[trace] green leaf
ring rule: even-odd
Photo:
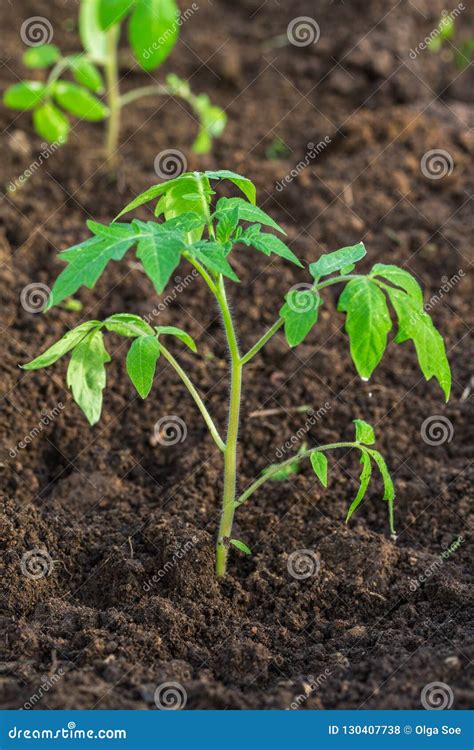
[[[59,48],[53,44],[44,44],[28,49],[23,55],[22,60],[25,65],[30,68],[46,68],[54,64],[60,59],[61,55]]]
[[[100,121],[107,117],[109,110],[101,101],[86,89],[73,83],[62,81],[58,81],[53,88],[54,97],[60,106],[73,115],[88,121]]]
[[[268,256],[273,253],[301,267],[304,267],[295,254],[285,245],[279,237],[268,233],[262,233],[260,230],[260,225],[256,224],[246,229],[240,237],[239,241],[246,245],[254,248]]]
[[[158,335],[172,335],[178,338],[190,348],[194,353],[197,349],[194,339],[186,332],[179,328],[172,326],[156,326],[155,329]]]
[[[451,374],[449,362],[447,358],[445,346],[442,337],[435,327],[429,315],[419,308],[419,304],[404,292],[391,287],[387,292],[398,317],[398,332],[394,342],[401,343],[411,339],[414,343],[420,367],[427,382],[433,377],[437,380],[445,396],[446,402],[449,398],[451,387]]]
[[[346,518],[346,523],[347,523],[364,498],[370,481],[372,470],[372,466],[370,458],[367,452],[364,449],[361,454],[362,471],[360,477],[360,485],[356,496],[349,508]]]
[[[138,0],[130,20],[128,30],[129,41],[138,62],[144,70],[149,71],[159,66],[168,56],[176,43],[179,33],[179,10],[174,0]]]
[[[323,255],[315,262],[309,265],[309,270],[312,276],[317,280],[322,277],[341,270],[345,267],[355,263],[363,258],[366,254],[365,245],[361,242],[355,245],[346,247],[340,249]]]
[[[98,5],[98,15],[100,27],[105,30],[120,22],[131,9],[135,2],[135,0],[99,0]]]
[[[105,348],[102,332],[96,331],[89,335],[76,346],[72,354],[67,373],[67,385],[72,389],[73,397],[87,418],[91,426],[99,421],[102,408],[103,393],[106,383],[106,376],[105,363],[110,362],[110,357]]]
[[[77,55],[70,58],[70,66],[74,77],[77,82],[96,93],[102,93],[104,90],[104,84],[102,76],[98,68],[83,55]]]
[[[310,454],[310,459],[313,470],[323,486],[326,487],[328,486],[328,462],[327,458],[324,453],[316,450]]]
[[[81,0],[80,4],[79,19],[79,30],[82,44],[85,51],[92,56],[94,62],[104,64],[107,60],[107,35],[101,28],[99,23],[98,6],[100,0]]]
[[[180,263],[181,253],[185,246],[180,234],[176,232],[169,232],[163,227],[152,222],[134,222],[134,226],[140,226],[141,234],[138,242],[136,255],[141,260],[144,270],[152,282],[158,294],[162,293],[174,271]]]
[[[240,540],[234,539],[230,539],[229,542],[231,544],[236,548],[247,555],[251,555],[252,554],[251,550],[245,543]]]
[[[239,197],[229,198],[223,197],[217,202],[215,215],[218,219],[222,219],[228,214],[233,215],[237,209],[238,220],[256,223],[270,227],[286,235],[284,230],[265,212],[257,206],[250,203]]]
[[[208,103],[205,109],[199,106],[199,101],[200,97],[196,97],[192,102],[200,120],[200,129],[198,134],[192,145],[193,152],[197,154],[206,154],[211,150],[212,144],[212,139],[220,136],[223,132],[227,123],[228,118],[226,112],[221,108],[215,105]]]
[[[7,88],[3,96],[3,103],[9,108],[23,111],[32,109],[40,103],[48,88],[45,84],[37,81],[22,81]]]
[[[319,308],[322,303],[322,299],[311,289],[299,290],[295,289],[290,291],[286,296],[286,301],[280,310],[279,314],[284,320],[284,329],[287,342],[290,347],[296,346],[302,342],[317,321]]]
[[[66,143],[70,128],[70,124],[68,118],[56,107],[52,104],[48,102],[35,109],[33,113],[33,123],[36,131],[41,137],[50,142]]]
[[[54,285],[46,309],[50,308],[73,294],[83,285],[92,288],[104,270],[110,260],[122,260],[127,251],[136,241],[136,233],[131,225],[118,225],[122,228],[128,226],[128,236],[124,230],[122,236],[110,237],[98,235],[90,238],[60,253],[58,257],[68,263],[68,267],[61,272]],[[91,222],[88,226],[102,226]],[[111,228],[103,226],[104,231]]]
[[[203,174],[209,179],[212,180],[219,179],[217,180],[227,179],[237,186],[252,204],[255,204],[256,200],[256,189],[254,184],[249,179],[229,170],[220,170],[216,171],[207,171]]]
[[[135,339],[131,345],[127,355],[126,362],[127,371],[134,386],[142,399],[147,398],[152,386],[156,367],[156,363],[160,353],[159,343],[154,336],[140,336]]]
[[[152,186],[138,196],[127,204],[115,218],[114,222],[124,214],[135,209],[136,208],[149,202],[162,195],[167,191],[171,189],[171,187],[179,182],[193,178],[190,173],[184,173],[176,178]]]
[[[219,243],[210,241],[202,240],[186,248],[187,252],[193,257],[200,262],[207,268],[215,273],[221,274],[236,282],[240,281],[225,256],[225,249]]]
[[[100,326],[100,321],[92,320],[83,323],[68,332],[58,341],[33,360],[21,367],[26,370],[33,370],[49,366],[54,363],[72,349],[94,328]]]
[[[373,449],[368,449],[369,454],[372,456],[378,468],[382,478],[384,487],[384,494],[383,499],[387,501],[393,501],[395,497],[395,488],[383,456],[377,451]]]
[[[399,267],[394,265],[388,265],[381,263],[377,263],[371,268],[370,276],[379,276],[389,281],[395,285],[403,289],[421,309],[423,306],[423,295],[422,290],[416,279],[410,273]]]
[[[365,421],[360,419],[353,420],[354,425],[355,423],[356,437],[355,435],[356,442],[361,443],[367,445],[371,445],[375,443],[375,438],[374,431],[371,425]]]
[[[134,337],[147,335],[149,336],[153,336],[154,332],[150,325],[140,317],[136,315],[125,313],[119,313],[108,317],[103,324],[107,330],[122,336],[130,336]]]
[[[220,243],[224,244],[228,242],[234,233],[237,227],[239,219],[239,212],[237,206],[232,209],[224,212],[218,216],[218,221],[216,233],[217,238]]]
[[[164,227],[167,231],[176,230],[186,234],[191,232],[196,229],[201,229],[204,225],[203,217],[193,212],[186,213],[182,213],[173,218],[167,219]]]
[[[338,309],[347,313],[345,328],[349,336],[351,355],[359,375],[363,380],[368,380],[381,359],[386,348],[387,334],[391,329],[392,325],[385,297],[374,281],[367,277],[358,277],[348,282],[339,299]]]

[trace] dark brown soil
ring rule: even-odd
[[[469,600],[470,451],[469,266],[471,257],[473,120],[472,71],[457,71],[448,52],[438,57],[424,50],[413,61],[408,54],[436,25],[443,1],[290,2],[214,0],[192,16],[166,69],[178,72],[228,110],[229,126],[209,157],[191,155],[194,123],[179,104],[143,102],[127,113],[116,182],[102,168],[99,126],[78,124],[67,147],[51,156],[20,191],[2,198],[0,209],[2,344],[1,352],[2,628],[2,706],[19,708],[40,691],[42,708],[153,708],[156,685],[178,681],[187,691],[187,708],[285,708],[303,694],[302,708],[420,708],[420,692],[427,683],[445,682],[453,692],[453,708],[466,708],[472,700],[468,671],[473,652]],[[256,181],[261,203],[285,226],[293,249],[308,261],[328,250],[363,239],[368,249],[367,269],[375,261],[401,263],[420,278],[428,298],[439,295],[431,313],[447,341],[453,372],[453,395],[447,406],[436,383],[422,380],[411,345],[391,345],[370,384],[356,379],[334,294],[328,294],[316,331],[294,352],[278,336],[247,371],[241,435],[241,487],[245,486],[304,424],[305,416],[290,410],[305,403],[326,412],[304,435],[310,445],[351,437],[353,417],[372,422],[397,484],[397,541],[389,538],[385,506],[376,483],[356,518],[346,527],[343,516],[357,486],[357,457],[340,453],[331,460],[329,489],[324,492],[308,469],[287,482],[268,484],[238,513],[235,534],[254,549],[251,558],[233,552],[228,579],[218,584],[213,575],[213,548],[221,491],[221,458],[172,370],[161,362],[152,395],[139,401],[124,373],[124,341],[109,336],[110,366],[102,421],[91,430],[65,387],[65,363],[31,374],[17,367],[81,320],[122,311],[149,314],[157,304],[149,281],[129,261],[112,265],[93,291],[81,290],[82,314],[56,309],[46,316],[30,314],[20,305],[20,293],[31,282],[50,285],[61,267],[55,252],[86,237],[85,218],[109,221],[130,198],[155,181],[154,158],[165,147],[183,150],[191,168],[232,168]],[[160,314],[160,321],[185,327],[198,341],[199,357],[176,350],[224,428],[227,362],[217,315],[200,283],[194,282]],[[303,277],[287,265],[242,253],[235,263],[245,283],[230,292],[244,349],[275,319],[285,291]],[[3,7],[2,89],[23,74],[19,30],[24,18],[41,14],[54,22],[55,40],[68,52],[76,48],[72,3],[25,0]],[[2,110],[2,184],[12,181],[32,162],[41,145],[26,116]],[[314,16],[322,29],[319,43],[302,48],[279,44],[292,17]],[[153,445],[154,424],[163,415],[178,415],[187,425],[186,441],[174,446]],[[455,163],[451,174],[437,181],[425,178],[419,160],[431,149],[445,149]],[[419,432],[425,419],[436,414],[451,420],[453,439],[435,447],[424,443]],[[305,548],[320,559],[320,573],[300,581],[288,573],[288,555]],[[49,575],[33,580],[21,572],[22,555],[34,549],[46,550],[53,562]],[[328,135],[331,143],[281,192],[274,186],[305,156],[308,142],[319,143]],[[268,160],[265,150],[278,135],[292,151],[284,160]],[[125,87],[146,83],[147,76],[124,62]],[[438,556],[460,536],[465,540],[440,566]],[[457,23],[461,36],[473,32],[467,11]],[[249,418],[252,411],[279,408],[277,416]],[[41,429],[40,417],[56,408],[58,416]],[[442,285],[461,270],[462,279],[440,294]]]

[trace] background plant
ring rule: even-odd
[[[31,370],[48,366],[72,351],[66,379],[75,399],[92,425],[99,421],[106,378],[106,363],[110,361],[102,333],[108,331],[133,339],[126,358],[126,370],[139,395],[145,399],[151,391],[158,359],[162,357],[174,368],[194,400],[224,460],[222,511],[216,550],[216,575],[224,576],[230,545],[250,554],[247,544],[232,537],[233,513],[266,481],[285,478],[307,458],[323,486],[328,486],[328,465],[327,452],[342,448],[357,448],[361,461],[360,487],[346,515],[348,521],[365,497],[374,465],[382,477],[392,535],[394,531],[393,506],[395,490],[383,457],[374,447],[374,429],[362,419],[355,419],[355,440],[305,448],[286,460],[269,466],[240,495],[237,489],[237,444],[239,428],[243,369],[282,327],[290,348],[300,344],[317,324],[323,289],[336,284],[344,284],[337,309],[345,314],[352,358],[360,378],[368,380],[382,358],[393,323],[388,302],[399,320],[395,343],[413,341],[424,378],[436,378],[448,400],[452,381],[443,341],[423,307],[423,294],[414,276],[398,266],[377,263],[366,276],[355,272],[355,266],[367,253],[362,243],[324,254],[308,267],[310,281],[289,289],[276,321],[246,353],[241,353],[227,295],[226,282],[240,282],[229,260],[236,248],[251,248],[267,256],[276,255],[302,268],[302,263],[276,233],[284,234],[284,230],[256,204],[256,189],[251,181],[228,170],[189,173],[149,188],[125,207],[119,216],[158,198],[154,214],[163,221],[100,224],[90,220],[87,225],[93,236],[59,254],[67,265],[53,285],[47,310],[73,294],[83,285],[92,288],[109,262],[121,260],[132,247],[159,295],[163,292],[180,261],[189,262],[201,276],[220,309],[230,357],[230,389],[227,433],[224,439],[194,384],[167,347],[167,337],[175,337],[195,352],[197,347],[188,333],[174,326],[151,326],[137,315],[123,313],[81,323],[24,368]],[[241,196],[215,200],[214,182],[227,179],[241,191]]]
[[[41,137],[50,142],[66,143],[71,126],[70,116],[90,121],[106,121],[106,157],[112,161],[118,145],[122,109],[140,97],[155,95],[176,96],[186,101],[192,108],[199,122],[199,132],[192,149],[199,154],[210,151],[213,137],[221,135],[227,119],[224,111],[211,103],[207,94],[194,94],[187,83],[173,74],[168,75],[165,83],[148,85],[120,94],[118,48],[122,27],[126,20],[128,40],[138,64],[146,71],[152,71],[161,65],[169,55],[177,41],[182,20],[175,0],[80,0],[79,29],[84,52],[64,56],[56,45],[49,43],[42,44],[32,41],[33,46],[24,53],[23,62],[28,68],[49,70],[46,81],[24,80],[9,87],[4,94],[4,103],[13,110],[32,111],[34,129]],[[105,103],[97,96],[105,93]]]

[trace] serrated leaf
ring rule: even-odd
[[[234,233],[239,221],[239,215],[238,208],[236,207],[219,215],[216,233],[217,238],[220,243],[224,244],[228,242]]]
[[[229,543],[239,550],[247,555],[251,555],[252,554],[251,550],[245,543],[240,540],[235,539],[231,539],[230,538]]]
[[[110,260],[121,260],[125,254],[136,242],[136,234],[131,225],[129,225],[129,236],[118,237],[94,236],[75,246],[60,253],[58,257],[69,264],[58,277],[53,287],[46,310],[50,308],[73,294],[83,285],[92,288],[104,270]],[[104,226],[104,230],[109,228]]]
[[[255,186],[251,180],[229,170],[219,170],[217,171],[207,171],[203,174],[210,180],[219,179],[217,180],[227,179],[237,186],[252,204],[255,204],[256,200],[256,190]]]
[[[45,84],[37,81],[22,81],[7,88],[3,96],[3,101],[6,106],[12,109],[26,111],[34,108],[39,104],[46,93],[48,88]]]
[[[33,123],[36,131],[41,137],[50,142],[66,143],[70,129],[70,124],[67,116],[51,103],[48,102],[39,106],[33,113]]]
[[[414,276],[405,270],[394,265],[388,265],[381,263],[377,263],[371,268],[370,276],[379,276],[389,281],[395,285],[402,288],[413,300],[421,309],[423,306],[423,293],[421,288]]]
[[[372,426],[365,421],[360,419],[354,419],[353,422],[355,426],[356,435],[355,436],[356,442],[361,443],[367,445],[371,445],[375,443],[375,435]]]
[[[106,30],[120,22],[131,9],[135,3],[135,0],[98,0],[98,14],[99,24],[102,29]]]
[[[328,486],[328,462],[327,458],[324,453],[316,450],[310,454],[310,459],[313,470],[323,486],[326,487]]]
[[[184,173],[176,178],[152,186],[128,203],[115,218],[114,222],[124,214],[135,209],[136,208],[149,202],[169,191],[175,185],[183,181],[192,179],[193,175],[190,173]]]
[[[99,121],[104,119],[108,116],[109,110],[103,103],[88,90],[76,84],[64,81],[57,81],[53,88],[54,97],[57,103],[70,114],[88,121]]]
[[[168,56],[176,43],[179,33],[179,26],[177,22],[179,15],[179,10],[174,0],[137,0],[136,5],[130,20],[128,30],[129,41],[138,62],[143,69],[149,71],[159,66]]]
[[[85,51],[92,56],[94,62],[98,62],[104,64],[107,60],[107,35],[101,28],[99,24],[98,8],[99,0],[81,0],[79,14],[79,30],[82,44]]]
[[[142,231],[138,242],[136,255],[141,260],[144,270],[152,282],[158,294],[162,293],[174,271],[180,263],[182,251],[185,247],[182,237],[178,232],[167,232],[165,228],[153,223],[134,222],[134,225],[140,224]]]
[[[33,370],[49,366],[54,363],[76,346],[92,329],[101,325],[100,321],[92,320],[83,323],[68,332],[59,340],[37,357],[30,362],[21,367],[26,370]]]
[[[166,220],[165,227],[167,231],[175,230],[180,231],[186,234],[196,229],[201,229],[205,223],[202,217],[192,211],[187,213],[182,213],[175,217]]]
[[[151,326],[144,320],[140,317],[136,315],[125,313],[119,313],[108,317],[103,323],[104,327],[109,331],[122,336],[130,336],[134,337],[146,335],[153,336],[154,332]]]
[[[178,338],[190,348],[194,353],[197,349],[194,339],[186,332],[179,328],[172,326],[156,326],[155,329],[158,335],[172,335]]]
[[[444,393],[446,402],[449,398],[451,387],[451,373],[443,339],[435,327],[430,317],[424,310],[420,310],[419,305],[409,296],[404,292],[391,287],[387,292],[396,312],[398,320],[398,332],[394,342],[401,343],[411,339],[414,343],[420,367],[424,376],[427,381],[435,377]]]
[[[221,274],[236,282],[240,281],[226,258],[225,249],[217,242],[208,241],[202,240],[186,248],[187,252],[207,268],[215,273]]]
[[[103,393],[106,383],[106,376],[105,363],[110,362],[110,357],[105,348],[102,332],[97,331],[89,335],[74,348],[67,372],[67,386],[72,389],[73,397],[85,415],[91,425],[99,421],[102,408]]]
[[[126,365],[129,376],[138,393],[143,399],[147,397],[152,387],[156,367],[156,363],[160,353],[159,343],[154,336],[139,336],[133,341],[128,352],[126,360]]]
[[[284,234],[285,232],[267,213],[257,206],[238,197],[233,198],[221,198],[217,203],[214,215],[219,219],[224,218],[228,213],[232,214],[237,210],[238,216],[238,220],[261,224],[272,228]]]
[[[349,508],[346,518],[346,523],[347,523],[364,498],[370,481],[372,470],[372,466],[370,458],[365,449],[361,454],[362,471],[360,475],[360,485],[356,496]]]
[[[260,231],[260,225],[257,224],[250,227],[243,232],[239,239],[245,245],[253,247],[268,256],[273,253],[301,267],[304,267],[295,254],[284,244],[280,238],[274,235]]]
[[[104,82],[101,74],[98,68],[89,60],[83,55],[76,55],[70,59],[70,65],[73,76],[78,83],[86,87],[95,93],[101,93],[104,89]]]
[[[60,59],[61,55],[59,48],[53,44],[43,44],[29,49],[23,54],[22,61],[27,67],[41,69],[46,68],[54,64]]]
[[[315,262],[309,265],[309,270],[312,276],[317,280],[322,277],[338,271],[349,265],[356,263],[366,255],[365,245],[361,242],[352,246],[348,246],[332,252],[324,254]]]
[[[286,301],[279,312],[280,316],[284,319],[284,329],[287,342],[290,347],[296,346],[302,342],[315,324],[317,322],[319,307],[322,303],[321,299],[314,291],[309,290],[291,290],[286,296]]]
[[[349,336],[351,354],[358,373],[361,378],[368,380],[381,359],[386,347],[388,332],[393,328],[385,296],[373,280],[367,277],[358,277],[348,282],[339,299],[338,309],[347,313],[345,329]]]

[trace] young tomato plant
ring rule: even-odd
[[[48,142],[66,143],[71,126],[69,115],[89,121],[107,121],[105,154],[109,161],[113,161],[118,145],[122,109],[141,97],[157,95],[175,96],[185,100],[192,108],[199,123],[199,132],[192,148],[197,153],[206,153],[210,150],[213,138],[222,134],[227,119],[224,111],[211,103],[206,94],[193,94],[187,82],[172,74],[168,75],[165,83],[155,83],[120,94],[118,47],[123,22],[128,18],[128,39],[138,64],[147,72],[156,69],[169,55],[177,41],[181,21],[175,0],[80,0],[79,28],[83,49],[80,53],[63,56],[57,46],[49,43],[31,47],[23,56],[24,65],[32,69],[50,69],[45,81],[24,80],[9,87],[4,94],[4,102],[7,107],[20,111],[32,110],[34,130]],[[63,79],[64,73],[69,73],[73,80]],[[96,95],[105,93],[105,103]]]
[[[139,395],[145,399],[151,391],[158,358],[163,357],[174,369],[193,398],[223,458],[223,486],[222,509],[216,549],[216,575],[225,575],[230,545],[249,553],[248,545],[232,537],[233,515],[268,479],[284,479],[298,468],[306,457],[323,486],[328,483],[328,451],[352,448],[359,450],[362,465],[360,487],[348,510],[347,521],[362,502],[369,484],[373,466],[381,474],[391,530],[394,534],[393,505],[395,491],[384,458],[374,447],[374,429],[362,419],[355,419],[355,440],[301,448],[297,455],[269,466],[240,495],[237,489],[237,454],[243,369],[282,327],[290,348],[300,344],[316,325],[324,288],[337,284],[344,285],[337,308],[345,314],[352,358],[359,376],[367,381],[382,358],[392,324],[388,301],[399,320],[395,342],[413,341],[424,378],[436,378],[448,400],[451,378],[443,340],[424,309],[422,292],[414,277],[399,267],[377,263],[366,276],[355,272],[355,264],[367,254],[362,243],[325,254],[309,266],[310,282],[289,291],[275,322],[246,353],[241,353],[227,295],[226,282],[240,282],[229,260],[236,246],[245,246],[269,256],[273,254],[302,268],[302,263],[278,235],[266,229],[285,234],[281,227],[256,204],[256,190],[251,180],[226,170],[201,173],[188,173],[150,188],[125,207],[117,218],[143,204],[159,199],[154,212],[162,221],[101,224],[88,221],[92,236],[58,256],[68,264],[55,282],[48,301],[48,309],[58,304],[84,286],[92,288],[110,260],[121,260],[132,247],[159,295],[182,260],[191,264],[201,276],[220,310],[230,358],[230,390],[226,436],[222,436],[198,391],[167,345],[167,337],[175,337],[196,352],[194,340],[180,328],[165,326],[151,327],[145,320],[133,314],[119,313],[102,320],[85,321],[24,367],[31,370],[48,366],[72,351],[66,379],[76,401],[92,425],[99,421],[106,378],[105,364],[111,360],[104,343],[104,330],[133,339],[126,358],[126,370]],[[229,180],[240,190],[241,196],[214,200],[213,182]]]

